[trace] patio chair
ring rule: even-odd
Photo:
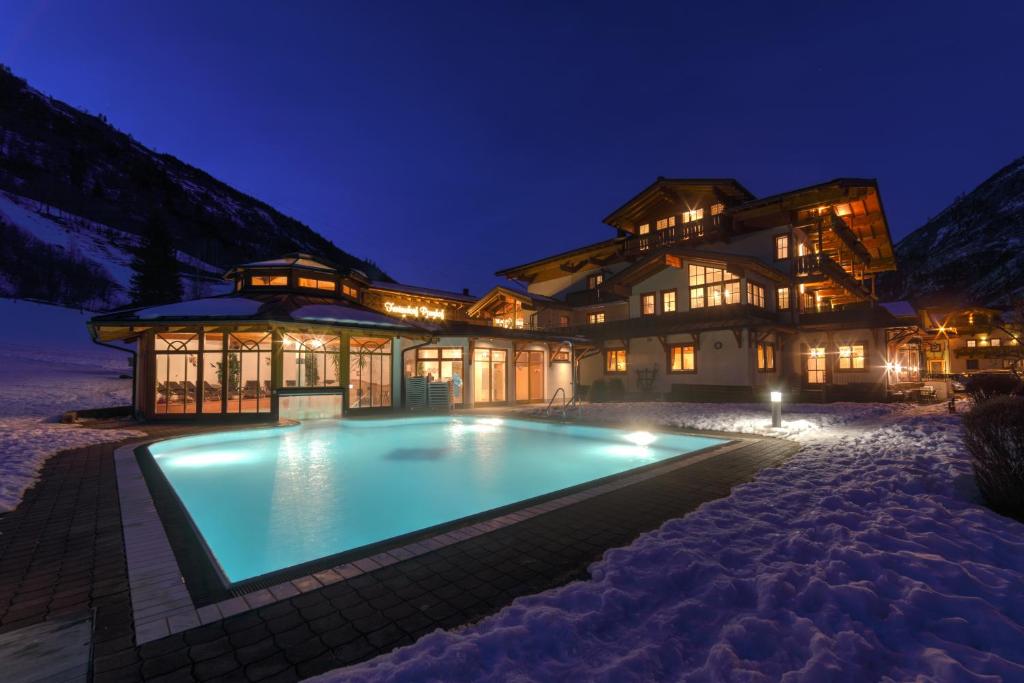
[[[221,385],[217,384],[212,384],[205,381],[203,383],[203,393],[205,401],[209,401],[218,400],[221,395]]]
[[[246,380],[243,392],[243,398],[248,399],[255,399],[260,397],[260,385],[258,380]]]

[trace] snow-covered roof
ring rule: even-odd
[[[368,310],[339,304],[312,304],[303,306],[292,311],[290,316],[293,320],[314,321],[347,324],[369,325],[393,327],[409,327],[404,322],[388,316]]]
[[[263,303],[256,300],[240,297],[226,296],[192,300],[146,308],[135,311],[135,316],[139,319],[150,320],[169,317],[186,318],[229,317],[234,318],[252,316],[258,313]]]
[[[893,315],[899,317],[917,317],[918,313],[914,307],[909,301],[901,300],[902,301],[882,302],[879,305],[886,309]]]
[[[337,271],[336,265],[308,254],[300,253],[290,253],[276,258],[245,263],[234,267],[228,271],[227,276],[240,269],[267,268],[277,268],[294,267],[333,272]]]

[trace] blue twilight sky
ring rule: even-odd
[[[878,177],[894,236],[899,238],[1024,151],[1023,2],[675,2],[671,3],[517,2],[75,2],[0,0],[0,61],[47,94],[99,114],[149,146],[178,157],[302,220],[354,254],[374,259],[396,278],[410,283],[481,292],[495,282],[494,271],[612,235],[601,218],[659,176],[734,176],[759,196],[843,176]]]

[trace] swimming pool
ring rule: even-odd
[[[513,419],[446,416],[371,420],[332,420],[295,427],[252,430],[178,438],[152,444],[148,450],[183,505],[226,581],[234,583],[543,495],[724,443],[721,439],[669,433],[630,432],[616,429]]]

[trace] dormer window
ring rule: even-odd
[[[704,215],[704,209],[702,208],[692,210],[683,212],[682,215],[682,223],[688,223],[702,219]]]
[[[587,280],[587,285],[588,289],[595,289],[602,284],[604,280],[604,275],[601,273],[597,273],[599,274],[590,275]]]
[[[267,287],[271,286],[276,287],[284,287],[288,285],[288,277],[284,275],[259,275],[251,277],[250,284],[255,287]]]
[[[342,284],[342,291],[343,295],[347,296],[354,299],[358,299],[358,290],[346,284]]]
[[[326,291],[336,291],[336,283],[331,280],[320,279],[304,277],[298,277],[298,285],[303,288],[316,289]]]
[[[661,219],[656,222],[656,230],[663,230],[670,227],[674,227],[676,224],[676,220],[675,216],[669,216],[669,217]]]
[[[725,209],[724,203],[715,203],[710,206],[710,214],[713,216],[719,215],[723,213]]]

